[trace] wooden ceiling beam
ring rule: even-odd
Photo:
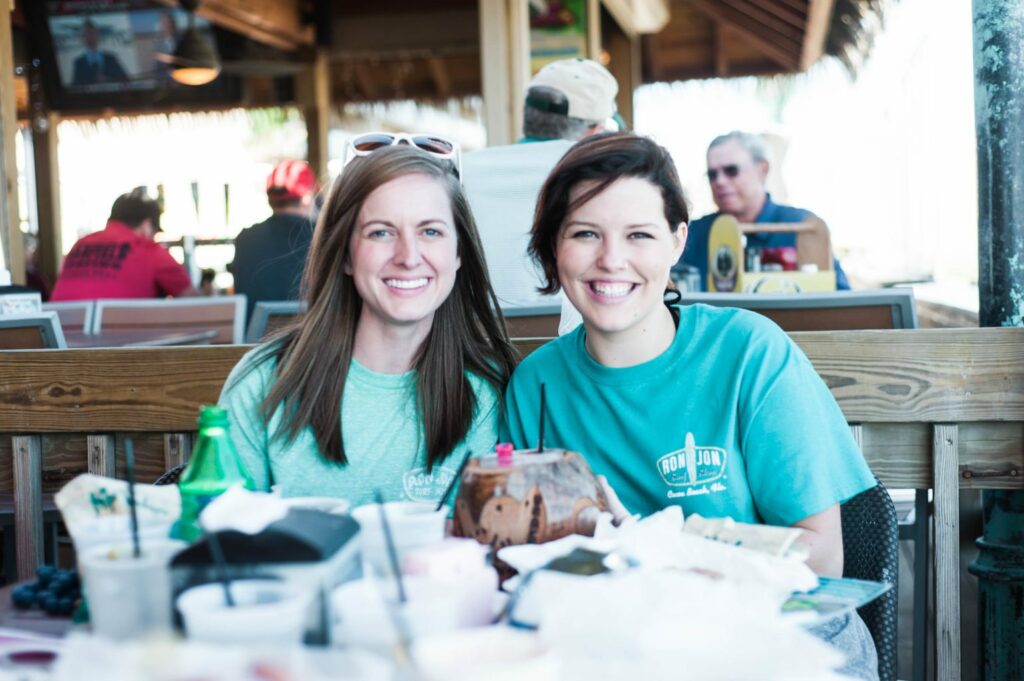
[[[371,75],[368,67],[365,62],[357,62],[353,64],[353,74],[358,88],[368,100],[377,100],[381,97],[377,85],[377,80]]]
[[[714,75],[719,78],[724,78],[729,76],[729,62],[726,50],[727,39],[725,34],[727,30],[724,24],[717,21],[713,23],[713,41]]]
[[[809,0],[808,17],[803,46],[800,59],[800,70],[807,70],[821,57],[824,52],[834,7],[834,0]]]
[[[796,26],[781,20],[772,13],[765,10],[763,6],[754,0],[718,0],[718,2],[731,8],[739,14],[745,15],[753,22],[762,26],[766,36],[770,33],[780,39],[785,38],[797,46],[802,45],[804,34],[804,25]]]
[[[777,42],[763,35],[763,28],[747,16],[737,12],[731,7],[724,4],[718,0],[686,0],[689,5],[707,16],[714,21],[726,24],[749,41],[761,52],[786,70],[794,71],[798,69],[800,60],[799,45],[797,50],[788,50]]]
[[[749,0],[752,4],[769,13],[781,21],[783,21],[803,32],[806,25],[806,12],[797,10],[790,5],[778,0]]]
[[[314,26],[304,21],[301,0],[202,0],[196,13],[217,25],[243,35],[255,41],[288,51],[315,46]],[[162,4],[172,7],[178,7],[178,0],[159,0]]]

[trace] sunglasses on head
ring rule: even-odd
[[[461,177],[461,152],[459,146],[455,142],[436,135],[375,132],[370,132],[355,137],[350,140],[347,152],[346,164],[356,157],[367,156],[380,149],[401,144],[411,146],[439,158],[451,161],[454,165],[456,176]]]
[[[707,169],[707,176],[710,182],[714,182],[717,178],[720,171],[722,173],[728,178],[732,179],[737,177],[741,169],[739,165],[735,164],[729,164],[717,169]]]

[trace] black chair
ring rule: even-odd
[[[165,485],[177,484],[181,475],[188,464],[180,464],[173,467],[161,475],[153,484],[162,486]]]
[[[897,669],[897,596],[898,574],[898,521],[892,499],[880,481],[876,486],[850,499],[841,506],[841,516],[844,551],[844,577],[885,582],[892,584],[892,590],[857,610],[869,629],[877,650],[880,681],[895,681]]]

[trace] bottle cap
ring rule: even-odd
[[[225,408],[218,405],[205,405],[200,408],[200,412],[198,420],[198,428],[221,426],[226,428],[229,424],[229,419],[228,412]]]

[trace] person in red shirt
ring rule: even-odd
[[[165,248],[153,240],[160,227],[160,205],[148,195],[144,188],[138,188],[120,196],[114,203],[105,229],[85,236],[76,243],[66,257],[51,296],[51,301],[87,300],[106,298],[159,298],[169,296],[198,295],[184,267],[172,258]]]

